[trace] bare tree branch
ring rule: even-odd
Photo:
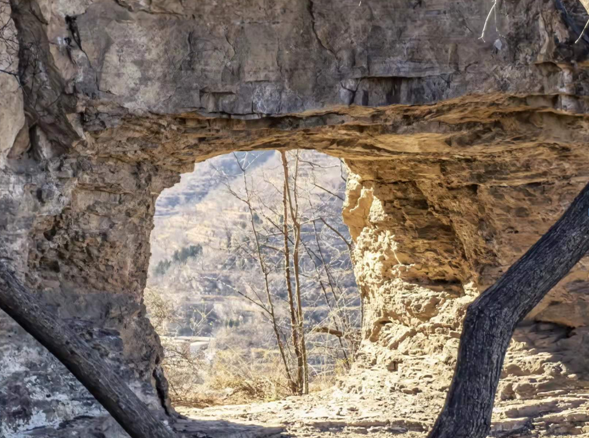
[[[146,406],[102,359],[97,351],[93,349],[67,325],[54,315],[47,312],[31,291],[27,290],[5,266],[0,263],[0,307],[72,372],[76,377],[132,438],[172,438],[176,435],[156,419]]]

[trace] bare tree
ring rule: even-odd
[[[270,270],[267,264],[258,230],[256,226],[256,219],[257,215],[252,204],[252,197],[247,180],[246,167],[246,162],[242,163],[234,153],[234,155],[242,174],[245,196],[240,195],[227,184],[227,188],[232,195],[246,205],[249,216],[249,220],[254,243],[255,255],[264,279],[264,290],[266,294],[267,306],[251,299],[248,295],[241,293],[241,295],[245,297],[250,301],[256,304],[267,313],[271,322],[275,337],[280,353],[285,372],[292,389],[297,388],[297,384],[293,379],[287,358],[284,344],[282,331],[280,330],[274,302],[274,297],[271,290],[269,277],[270,275]],[[294,346],[296,345],[293,339]]]
[[[285,345],[294,359],[296,372],[291,375],[294,386],[294,392],[300,394],[308,393],[310,377],[307,334],[314,336],[313,347],[323,342],[323,351],[330,349],[330,354],[339,351],[348,369],[352,361],[353,353],[350,347],[356,345],[349,331],[357,332],[357,327],[352,327],[351,319],[345,315],[352,311],[347,305],[350,295],[343,292],[330,264],[340,262],[341,258],[348,259],[348,264],[343,268],[347,273],[351,272],[350,254],[352,245],[334,225],[320,215],[321,205],[315,205],[311,198],[318,196],[304,193],[306,209],[301,209],[301,189],[303,185],[328,197],[324,202],[331,203],[333,198],[342,199],[336,192],[319,184],[313,174],[317,165],[301,158],[299,152],[293,152],[291,162],[286,152],[280,152],[282,181],[278,182],[276,175],[264,175],[262,182],[268,192],[262,194],[258,185],[258,191],[253,188],[254,184],[247,175],[247,158],[237,159],[242,176],[242,187],[239,191],[226,180],[226,186],[232,195],[246,204],[250,218],[258,218],[258,225],[254,223],[251,229],[256,228],[260,251],[255,248],[248,250],[246,245],[238,247],[248,256],[263,257],[266,268],[275,273],[283,272],[284,280],[282,284],[275,281],[269,288],[277,303],[284,303],[288,317],[278,322],[277,327],[284,327],[285,332],[290,334],[291,342]],[[305,306],[326,305],[329,310],[327,319],[317,324],[305,317]],[[331,234],[330,240],[345,242],[344,251],[332,245],[329,251],[330,258],[326,257],[323,239],[326,232]],[[259,297],[244,292],[245,284],[237,293],[260,307]],[[333,342],[321,341],[325,336],[332,337],[338,346],[334,348]],[[283,301],[280,297],[282,289],[287,293]],[[305,165],[306,171],[301,174],[301,164]],[[301,183],[301,176],[305,176],[305,184]],[[319,299],[325,299],[324,304],[318,303]],[[302,238],[306,232],[307,242]],[[348,324],[341,323],[342,317]]]
[[[217,384],[226,379],[210,366],[219,359],[219,368],[234,368],[223,358],[229,346],[242,357],[258,357],[257,369],[262,373],[275,372],[277,362],[282,376],[276,374],[270,379],[282,393],[302,394],[333,379],[351,367],[358,338],[360,303],[351,262],[352,243],[341,217],[341,207],[345,185],[339,160],[312,152],[284,153],[265,152],[237,153],[210,161],[199,167],[199,176],[194,178],[195,187],[207,187],[207,194],[194,204],[178,207],[178,224],[191,224],[178,229],[168,222],[160,222],[167,247],[154,241],[158,262],[152,266],[148,284],[184,298],[186,307],[196,302],[218,303],[210,316],[208,331],[216,333],[200,374],[202,378],[198,385],[210,389],[211,400],[216,397]],[[202,256],[177,264],[171,254],[196,245],[203,248]],[[241,392],[238,373],[228,372],[227,385]],[[248,302],[233,309],[231,296],[237,296]],[[267,395],[272,397],[272,385],[266,385]],[[259,330],[261,322],[271,330]],[[233,332],[235,341],[229,341],[229,332]]]
[[[297,221],[296,214],[293,209],[290,194],[289,181],[288,162],[285,151],[281,151],[281,156],[284,178],[284,183],[282,195],[283,205],[283,229],[284,255],[284,270],[286,287],[288,295],[288,306],[290,310],[292,342],[297,362],[297,393],[302,394],[308,392],[308,371],[306,365],[306,361],[303,325],[303,319],[300,294],[300,280],[298,266],[298,254],[300,242],[300,225],[297,229]],[[289,210],[292,217],[295,237],[294,253],[292,257],[294,261],[294,273],[296,288],[296,297],[293,291],[292,282],[290,245]]]

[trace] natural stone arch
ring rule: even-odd
[[[383,0],[367,2],[286,1],[269,8],[254,1],[221,6],[208,2],[187,8],[161,1],[148,5],[104,0],[86,3],[63,1],[51,5],[31,0],[13,3],[13,14],[19,34],[22,88],[28,119],[2,165],[2,201],[7,213],[0,239],[20,276],[101,351],[153,410],[169,410],[160,368],[161,349],[140,302],[149,258],[149,237],[156,196],[198,161],[235,150],[311,148],[344,158],[352,171],[344,216],[357,243],[356,272],[365,305],[362,363],[415,379],[415,385],[395,390],[416,406],[441,407],[464,310],[476,294],[489,285],[551,225],[585,183],[589,161],[585,90],[579,82],[586,74],[570,62],[569,32],[555,9],[529,1],[505,6],[504,35],[488,43],[477,41],[468,27],[482,25],[488,8],[482,0],[457,8],[449,3],[411,9]],[[3,318],[5,358],[19,356],[18,367],[6,368],[5,389],[21,395],[12,403],[31,407],[20,416],[3,418],[4,428],[52,427],[83,415],[99,415],[95,405],[30,341]],[[566,325],[578,333],[546,362],[545,382],[515,389],[516,380],[506,382],[505,394],[532,394],[565,382],[573,388],[584,384],[550,371],[568,361],[573,375],[584,364],[572,358],[587,347],[587,270],[582,264],[533,312],[535,320]],[[419,375],[435,372],[431,385],[439,389],[440,400],[427,400],[419,395]],[[102,430],[112,426],[102,419],[82,419]],[[427,362],[410,354],[417,349],[426,352]],[[521,339],[538,325],[515,333]],[[23,376],[34,376],[35,383],[22,384]],[[367,384],[381,391],[380,380]],[[403,11],[391,15],[391,5]]]

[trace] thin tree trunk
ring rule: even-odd
[[[491,287],[469,306],[464,322],[455,372],[445,405],[428,438],[485,438],[489,432],[495,396],[505,355],[515,327],[572,268],[589,250],[589,185],[587,185],[564,214],[548,232]]]
[[[299,326],[300,322],[297,316],[297,312],[295,308],[295,304],[294,295],[292,287],[292,283],[290,261],[289,234],[288,223],[288,198],[290,195],[289,183],[288,164],[286,153],[281,150],[281,157],[282,161],[284,178],[283,199],[283,227],[285,266],[285,280],[287,288],[290,315],[291,319],[291,330],[295,355],[297,359],[298,381],[298,393],[301,394],[304,390],[304,359],[300,345]]]
[[[247,184],[246,171],[240,162],[238,158],[234,155],[237,162],[243,175],[244,189],[246,193],[246,200],[241,199],[247,206],[250,218],[250,223],[254,237],[258,262],[262,271],[264,279],[264,285],[267,298],[272,325],[287,378],[291,387],[291,391],[295,389],[295,383],[292,377],[289,366],[277,321],[274,304],[270,288],[268,271],[262,251],[257,229],[255,225],[254,214],[254,209],[251,203],[251,198],[249,189]],[[235,193],[232,194],[240,199]]]
[[[146,406],[113,371],[105,363],[98,353],[93,349],[67,325],[59,320],[56,316],[44,310],[42,305],[31,291],[27,290],[4,265],[0,264],[0,307],[72,372],[76,377],[132,438],[172,438],[176,435],[155,418]]]
[[[321,220],[324,224],[341,238],[347,244],[351,260],[353,252],[352,244],[347,241],[344,236],[340,233],[326,221],[321,217],[312,220],[315,240],[318,248],[319,256],[307,246],[304,241],[301,242],[307,253],[307,254],[315,266],[315,272],[317,276],[317,280],[322,290],[325,301],[331,313],[333,313],[333,308],[328,297],[326,288],[321,278],[320,270],[319,266],[315,260],[316,258],[320,259],[323,267],[327,274],[328,283],[329,283],[337,310],[342,310],[341,304],[334,292],[334,288],[331,276],[329,271],[326,267],[326,261],[323,255],[316,224],[316,220]],[[338,337],[342,353],[344,357],[345,365],[348,370],[351,368],[351,361],[348,355],[347,349],[343,342],[342,337]],[[336,330],[340,330],[339,323],[337,322],[337,318],[332,316],[331,318],[335,326]],[[346,329],[346,322],[349,327],[349,320],[344,311],[344,332]],[[310,204],[314,211],[317,211],[312,203]],[[349,345],[353,345],[351,341]]]
[[[316,243],[318,248],[318,252],[329,283],[332,294],[336,303],[340,302],[340,297],[337,296],[335,292],[336,286],[339,290],[339,286],[336,283],[332,277],[327,263],[323,254],[323,251],[320,242],[319,235],[315,221],[313,221],[314,235]]]
[[[269,311],[273,328],[277,342],[282,361],[284,366],[288,381],[290,382],[291,388],[293,388],[294,384],[288,364],[282,339],[278,325],[273,301],[269,283],[268,274],[263,257],[259,240],[253,217],[253,212],[251,206],[248,201],[248,207],[250,211],[250,219],[255,237],[256,248],[260,266],[263,272],[264,282],[267,299],[269,307]]]
[[[299,156],[297,151],[295,166],[295,172],[293,182],[293,193],[292,196],[288,184],[288,167],[286,161],[286,155],[284,155],[285,171],[285,175],[287,183],[286,186],[293,224],[293,228],[295,232],[295,241],[293,253],[293,263],[295,283],[295,288],[297,300],[298,322],[299,336],[301,353],[303,365],[303,379],[304,393],[309,394],[309,380],[308,363],[304,327],[304,316],[302,306],[300,274],[300,257],[299,257],[301,238],[301,226],[298,218],[299,214],[298,201],[298,182]],[[293,204],[293,197],[294,199],[294,207]]]

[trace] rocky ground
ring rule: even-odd
[[[369,435],[376,438],[398,436],[405,438],[425,437],[443,400],[442,394],[435,392],[412,394],[399,394],[385,397],[372,394],[351,394],[341,387],[304,397],[291,397],[284,400],[246,405],[219,406],[202,409],[178,407],[177,411],[190,419],[199,422],[186,421],[186,430],[198,430],[202,433],[194,436],[249,438],[286,436],[291,437],[318,437],[325,438],[334,436],[352,438]],[[589,437],[589,393],[560,391],[545,392],[541,398],[537,396],[532,400],[519,399],[500,402],[495,410],[491,437]]]
[[[293,398],[281,401],[248,405],[241,405],[201,409],[181,408],[177,409],[191,419],[207,422],[204,428],[191,423],[189,429],[205,432],[212,438],[219,436],[240,438],[277,437],[281,436],[298,437],[330,437],[334,436],[352,438],[369,435],[376,438],[398,436],[405,438],[424,437],[431,423],[431,412],[425,413],[423,421],[415,420],[406,420],[399,413],[395,404],[361,397],[350,399],[342,399],[332,392],[297,400]],[[574,430],[570,424],[576,418],[586,417],[589,404],[589,394],[578,394],[565,398],[547,397],[543,400],[529,403],[516,403],[504,406],[499,414],[502,418],[494,422],[493,430],[490,436],[497,437],[546,437],[551,436],[568,437],[589,436],[589,431],[586,427]],[[553,433],[541,432],[534,432],[534,427],[553,422]],[[555,409],[561,409],[566,406],[570,407],[565,412],[553,413]],[[511,418],[524,414],[525,418]],[[527,417],[535,415],[534,420]]]
[[[206,422],[224,420],[234,424],[244,425],[233,435],[227,435],[225,430],[216,435],[211,427],[211,437],[221,436],[250,438],[282,436],[303,437],[359,437],[368,434],[377,438],[399,434],[409,438],[421,436],[427,425],[426,421],[413,420],[405,421],[389,402],[357,395],[352,397],[337,390],[329,390],[324,392],[300,398],[292,397],[278,401],[245,405],[221,406],[199,409],[180,407],[176,409],[188,418]]]
[[[254,438],[272,436],[315,437],[325,438],[334,436],[352,438],[368,435],[377,438],[395,436],[406,438],[425,437],[442,405],[451,374],[451,366],[444,369],[424,356],[414,356],[395,367],[370,364],[360,355],[350,375],[342,379],[336,387],[304,397],[291,397],[284,400],[243,405],[215,406],[202,409],[178,407],[177,411],[191,420],[184,420],[188,430],[202,430],[202,425],[209,429],[206,433],[211,437]],[[514,335],[496,399],[491,437],[589,437],[589,383],[586,378],[588,367],[583,357],[589,357],[585,351],[589,331],[585,328],[569,331],[561,326],[546,324],[519,327]],[[226,424],[216,421],[230,421],[232,434],[226,435]]]

